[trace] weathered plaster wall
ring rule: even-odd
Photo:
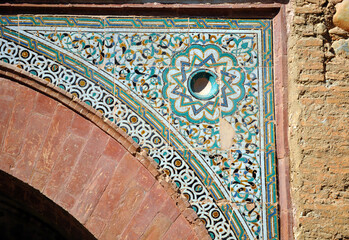
[[[290,4],[290,34],[288,46],[289,70],[289,130],[291,169],[291,191],[294,215],[294,233],[295,239],[349,239],[349,56],[348,41],[349,33],[335,26],[333,22],[333,16],[336,11],[335,5],[342,0],[293,0]],[[349,15],[345,14],[342,19],[348,19]]]

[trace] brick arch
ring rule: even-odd
[[[57,87],[20,69],[5,63],[0,63],[0,99],[1,103],[0,122],[0,169],[30,185],[67,211],[98,239],[209,239],[206,229],[195,213],[180,195],[172,183],[169,183],[158,169],[152,159],[148,158],[128,136],[109,121],[102,118],[100,113]]]
[[[37,190],[25,183],[1,170],[0,171],[0,209],[1,213],[0,218],[0,228],[2,239],[20,239],[34,237],[29,234],[33,235],[38,239],[74,239],[95,240],[96,238],[72,216],[59,206],[46,197]],[[14,233],[13,229],[17,230]]]

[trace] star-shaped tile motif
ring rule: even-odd
[[[244,70],[237,66],[237,60],[232,54],[224,52],[216,45],[192,45],[185,50],[175,55],[172,60],[172,66],[164,71],[163,76],[164,85],[163,92],[163,96],[170,101],[172,112],[179,116],[184,116],[191,122],[198,123],[203,121],[209,123],[217,123],[220,116],[232,115],[236,110],[236,105],[243,97],[245,93],[244,84],[245,75]],[[216,77],[215,81],[219,86],[219,93],[207,100],[198,98],[192,95],[188,88],[188,79],[192,73],[203,69],[213,73]]]

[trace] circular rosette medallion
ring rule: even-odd
[[[238,102],[243,98],[245,93],[244,84],[245,75],[243,69],[237,66],[237,60],[232,54],[224,52],[217,45],[192,45],[184,51],[178,53],[171,59],[171,66],[164,71],[163,76],[164,86],[163,91],[163,95],[170,103],[172,112],[176,115],[186,117],[190,122],[197,123],[203,122],[212,123],[217,123],[220,116],[223,117],[234,113]]]

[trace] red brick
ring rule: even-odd
[[[106,223],[102,220],[96,217],[91,217],[85,225],[86,228],[98,239],[100,239],[100,236],[106,226]]]
[[[76,201],[75,198],[68,193],[64,191],[60,193],[60,198],[56,200],[55,201],[55,202],[69,212],[70,212]]]
[[[74,166],[85,144],[87,139],[82,138],[73,134],[69,135],[64,143],[62,150],[58,158],[52,171],[51,176],[44,190],[45,195],[53,199],[54,199],[59,192],[59,190],[64,184],[69,177],[72,172]]]
[[[319,38],[302,38],[297,41],[299,47],[318,47],[323,45],[323,40]]]
[[[155,183],[141,205],[136,213],[131,220],[130,223],[124,231],[122,235],[121,234],[121,239],[138,239],[143,233],[147,227],[152,221],[156,215],[160,211],[165,200],[167,196],[166,193],[160,184]]]
[[[87,137],[91,130],[92,129],[91,126],[93,123],[92,123],[88,120],[79,115],[75,115],[73,120],[72,123],[71,132],[82,137]]]
[[[87,219],[91,214],[107,186],[111,178],[116,166],[116,162],[113,158],[109,157],[103,155],[100,159],[96,167],[95,166],[96,171],[91,175],[91,181],[88,186],[84,189],[84,191],[78,200],[80,203],[75,205],[73,211],[74,215],[81,223],[85,223]]]
[[[36,94],[32,89],[20,88],[16,98],[14,107],[13,111],[8,127],[7,135],[6,135],[3,147],[3,151],[10,154],[14,156],[18,155],[22,146],[25,129],[28,123],[28,118],[33,108],[34,101]]]
[[[47,136],[38,160],[36,164],[36,170],[42,172],[47,172],[51,171],[60,153],[63,144],[69,132],[69,128],[71,124],[71,120],[74,112],[68,109],[62,105],[58,105],[52,119],[52,121],[48,131]]]
[[[38,157],[38,153],[41,149],[46,136],[49,125],[50,118],[39,114],[32,114],[27,120],[29,123],[26,130],[24,132],[25,134],[22,139],[25,140],[22,147],[20,154],[17,159],[14,171],[13,171],[15,176],[25,181],[30,182],[30,177],[32,176],[32,172],[35,166],[35,161]]]
[[[349,100],[341,98],[335,97],[327,97],[326,99],[326,103],[331,104],[342,105],[340,104],[348,103]]]
[[[336,92],[343,92],[348,93],[349,91],[349,86],[334,86],[330,88],[332,90]]]
[[[0,99],[0,109],[1,107],[0,116],[0,151],[2,148],[5,136],[7,132],[7,129],[12,113],[14,102],[10,102]]]
[[[169,230],[166,233],[163,239],[168,240],[177,240],[188,239],[189,237],[194,235],[191,228],[189,224],[186,220],[181,214],[171,226]]]
[[[304,63],[303,62],[304,69],[311,70],[323,70],[324,68],[324,64],[322,62],[316,61],[318,62],[309,61]]]
[[[302,51],[298,53],[296,53],[303,57],[303,59],[310,58],[313,60],[318,59],[319,61],[323,60],[324,56],[325,55],[323,51],[317,49],[309,48],[305,48],[307,49],[302,49]]]
[[[37,98],[36,99],[35,106],[34,110],[38,113],[49,116],[52,116],[58,104],[58,102],[49,97],[44,95],[45,94],[38,94]]]
[[[48,178],[48,174],[47,173],[43,173],[34,171],[33,176],[31,178],[30,185],[41,192],[46,184],[46,179]]]
[[[304,73],[300,75],[300,81],[318,82],[321,82],[325,80],[325,78],[323,74],[306,74]]]
[[[109,136],[107,135],[97,127],[93,126],[92,132],[84,148],[82,153],[79,158],[76,166],[75,167],[72,175],[67,186],[67,191],[74,196],[77,197],[81,194],[83,190],[88,183],[91,176],[95,170],[95,166],[97,165],[98,161],[104,150]]]
[[[10,173],[10,172],[14,166],[15,164],[15,158],[12,157],[12,156],[5,154],[1,154],[0,157],[0,169],[5,172]]]
[[[314,5],[309,5],[301,7],[296,7],[295,12],[295,13],[300,14],[317,14],[322,13],[323,9],[322,11],[321,7]]]
[[[2,149],[3,144],[5,136],[6,135],[9,122],[10,118],[11,118],[14,102],[10,102],[2,99],[0,99],[0,106],[4,106],[1,108],[0,115],[0,149]]]
[[[122,196],[126,190],[130,187],[130,182],[136,175],[140,166],[135,158],[131,154],[126,154],[120,162],[117,167],[116,171],[115,171],[109,184],[100,199],[94,211],[91,216],[95,216],[107,221],[111,216],[113,214],[113,210],[116,209]]]
[[[195,234],[196,233],[192,232],[191,235],[190,234],[187,238],[187,240],[199,240],[199,239]],[[212,238],[208,237],[206,238],[210,240]],[[204,240],[202,239],[200,239],[200,240]]]
[[[330,79],[337,80],[337,81],[341,79],[346,79],[346,74],[342,73],[332,72],[329,71],[325,73],[327,74],[325,75],[327,79]]]
[[[0,76],[0,99],[5,101],[8,102],[13,102],[15,99],[17,94],[18,84],[15,83],[7,79],[1,78]]]
[[[101,236],[101,239],[109,239],[113,238],[126,239],[121,237],[121,235],[131,220],[134,214],[138,211],[139,207],[146,196],[144,191],[141,187],[136,184],[130,184],[126,191],[122,195],[116,206],[113,210],[112,214],[113,214],[109,221],[108,226],[105,231]]]
[[[147,168],[141,167],[138,172],[135,178],[135,181],[137,181],[139,185],[143,187],[146,190],[144,191],[149,191],[149,190],[153,185],[155,181],[155,180],[154,176],[146,169]]]
[[[120,161],[126,152],[126,149],[115,140],[113,138],[109,138],[109,139],[103,154],[106,156],[112,157],[113,158],[117,161]]]
[[[164,203],[160,211],[172,221],[173,221],[180,215],[180,211],[177,206],[175,202],[170,196],[167,196],[167,198]]]
[[[160,213],[158,214],[157,214],[152,222],[141,237],[140,239],[145,240],[161,239],[161,238],[166,232],[172,223],[172,221],[166,216],[161,213]]]
[[[0,104],[1,108],[0,115],[0,149],[2,149],[2,146],[5,135],[7,131],[7,127],[11,116],[15,101],[15,100],[17,93],[17,89],[16,85],[9,81],[2,78],[0,78]]]

